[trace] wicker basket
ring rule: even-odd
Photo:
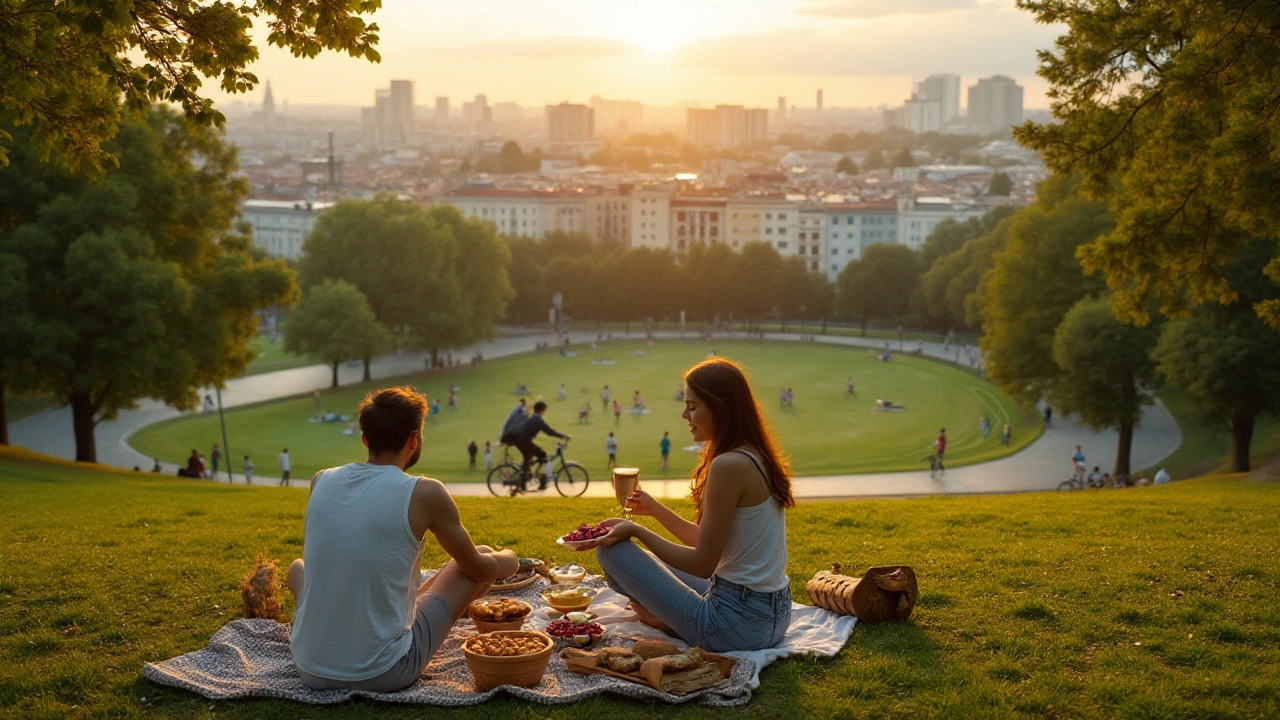
[[[540,683],[555,645],[551,637],[539,631],[512,630],[488,633],[497,636],[534,636],[544,639],[545,647],[539,652],[518,656],[491,656],[470,652],[465,641],[463,645],[464,657],[474,679],[477,692],[484,692],[503,685],[509,685],[523,687],[534,687]]]
[[[861,621],[872,623],[888,620],[908,620],[918,596],[917,580],[913,569],[907,566],[885,566],[869,568],[860,579],[840,574],[840,563],[834,563],[832,571],[819,571],[808,583],[806,589],[811,600],[818,606],[836,613],[855,616]]]

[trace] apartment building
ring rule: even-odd
[[[304,240],[314,228],[319,216],[334,204],[302,201],[245,200],[240,207],[240,218],[252,227],[252,244],[265,251],[269,256],[293,261],[300,257]]]
[[[683,252],[695,243],[708,243],[725,242],[725,214],[726,202],[725,198],[709,197],[675,197],[669,201],[670,248],[677,253]]]
[[[653,185],[634,188],[631,194],[631,246],[669,249],[673,247],[671,229],[671,203],[673,192],[668,186]]]
[[[894,243],[898,241],[898,203],[894,201],[873,201],[871,202],[831,203],[823,206],[822,212],[825,217],[825,269],[829,280],[834,281],[848,263],[861,258],[864,250],[869,246],[880,243]]]
[[[817,273],[823,271],[823,264],[826,254],[827,218],[820,205],[801,206],[796,214],[797,222],[794,227],[795,247],[795,254],[805,258],[809,271]]]
[[[613,187],[597,188],[586,196],[584,225],[588,234],[597,242],[614,243],[630,246],[632,225],[631,220],[632,185],[619,185]]]
[[[482,188],[460,188],[440,197],[439,201],[455,205],[464,216],[490,221],[496,226],[499,233],[523,237],[542,238],[549,233],[557,231],[570,233],[589,232],[585,221],[586,209],[583,194],[573,191],[506,190]]]
[[[949,218],[962,222],[969,218],[982,216],[986,212],[986,208],[978,207],[970,203],[958,203],[944,197],[922,197],[918,198],[901,198],[898,202],[898,233],[897,242],[914,250],[920,250],[928,236],[938,224]]]

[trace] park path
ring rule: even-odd
[[[935,480],[926,471],[795,477],[792,491],[800,499],[1017,492],[1051,490],[1069,474],[1069,459],[1076,444],[1083,446],[1093,465],[1109,466],[1115,456],[1119,437],[1115,431],[1095,432],[1057,416],[1039,439],[1014,455],[984,463],[951,469]],[[230,379],[222,393],[223,407],[230,408],[307,393],[330,385],[330,368],[324,364]],[[95,431],[100,463],[126,468],[151,468],[153,460],[129,447],[126,438],[143,427],[182,414],[160,403],[147,400],[110,422],[101,423]],[[55,457],[74,459],[74,446],[70,408],[53,408],[13,424],[10,429],[11,443]],[[1133,438],[1132,467],[1151,467],[1174,452],[1181,444],[1181,433],[1172,415],[1160,404],[1148,407]],[[514,335],[476,344],[456,354],[464,359],[479,352],[489,359],[532,351],[537,343],[548,340],[543,335]],[[766,333],[764,339],[883,349],[888,344],[896,353],[900,343],[883,339],[796,333]],[[375,359],[370,374],[376,379],[404,376],[424,369],[424,354],[407,352]],[[973,362],[960,348],[926,341],[920,346],[924,355],[958,364]],[[645,481],[645,488],[658,497],[685,497],[688,492],[688,481]],[[461,496],[481,496],[489,494],[484,483],[448,483],[449,492]],[[361,382],[363,369],[357,364],[340,368],[339,385]],[[274,484],[275,463],[266,459],[260,463],[259,484]],[[609,482],[591,483],[587,496],[611,496]],[[581,331],[569,335],[576,346],[596,340],[598,333]],[[715,339],[744,339],[744,333],[715,333]],[[679,332],[654,332],[653,338],[680,339]],[[643,333],[614,334],[615,339],[644,339]],[[175,473],[177,465],[161,463],[166,473]],[[310,479],[294,479],[293,486],[305,487]],[[907,340],[904,347],[914,350],[918,344]],[[245,477],[236,474],[235,481],[243,484]]]

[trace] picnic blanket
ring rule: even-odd
[[[312,690],[303,684],[295,668],[289,646],[289,626],[272,620],[244,619],[232,621],[215,633],[206,647],[162,662],[145,664],[142,676],[159,684],[185,689],[212,699],[272,697],[313,704],[333,704],[357,697],[386,701],[452,707],[479,705],[500,692],[541,704],[566,704],[607,692],[639,699],[656,699],[671,703],[699,703],[712,706],[734,706],[749,703],[752,689],[759,686],[759,669],[779,658],[806,652],[827,656],[834,655],[847,640],[855,620],[809,606],[794,605],[792,623],[781,646],[761,651],[726,653],[739,658],[729,678],[715,686],[681,697],[601,674],[584,676],[568,672],[563,660],[553,653],[541,684],[531,688],[507,686],[477,694],[461,649],[461,642],[475,633],[474,623],[465,618],[457,623],[416,684],[395,693],[378,693],[356,690]],[[542,628],[553,618],[539,593],[545,582],[540,580],[533,585],[503,594],[523,599],[536,607],[525,627]],[[636,622],[610,624],[605,645],[625,645],[634,637],[664,637],[660,632]],[[626,598],[603,586],[600,577],[589,577],[586,583],[602,589],[591,609],[602,616],[625,613]]]

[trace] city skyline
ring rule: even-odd
[[[267,79],[272,82],[277,103],[287,98],[292,105],[367,105],[371,90],[394,78],[414,81],[421,102],[440,95],[460,99],[480,94],[529,106],[586,101],[594,95],[666,106],[690,102],[771,107],[781,94],[797,107],[812,107],[816,89],[824,89],[826,108],[898,106],[918,80],[935,73],[956,73],[967,88],[981,77],[997,74],[1010,76],[1026,89],[1026,108],[1045,108],[1044,82],[1035,75],[1037,49],[1049,48],[1061,28],[1034,24],[1031,14],[1015,10],[1012,0],[897,0],[745,2],[729,6],[718,0],[637,3],[621,2],[606,9],[578,0],[533,9],[505,0],[493,0],[450,9],[446,20],[407,0],[389,0],[372,18],[381,28],[379,65],[328,52],[308,61],[262,44],[260,58],[252,67],[261,84],[247,95],[225,95],[206,85],[220,106],[239,99],[250,105],[261,101]]]

